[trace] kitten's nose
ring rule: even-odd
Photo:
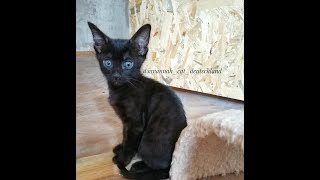
[[[115,73],[113,76],[114,81],[115,80],[119,80],[121,76],[120,75],[119,73]]]

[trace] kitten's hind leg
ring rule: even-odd
[[[147,180],[156,180],[165,179],[169,178],[169,168],[165,169],[154,170],[147,165],[146,165],[144,161],[138,161],[133,164],[130,170],[130,173],[133,173],[135,177],[135,178],[132,179]]]
[[[131,172],[140,173],[152,171],[152,169],[146,165],[144,161],[139,161],[135,163],[134,163],[131,168],[130,171]]]

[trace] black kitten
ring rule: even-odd
[[[112,39],[106,35],[93,24],[88,22],[90,28],[94,39],[94,48],[96,52],[96,57],[99,62],[101,71],[107,79],[109,91],[109,101],[115,111],[122,121],[123,125],[123,142],[114,148],[114,153],[113,162],[116,163],[123,176],[130,179],[157,179],[168,178],[171,161],[176,142],[181,132],[187,125],[184,109],[179,99],[170,88],[160,83],[148,78],[142,76],[140,69],[147,55],[151,26],[147,24],[141,27],[133,36],[130,40],[118,39]],[[136,153],[141,157],[143,161],[134,163],[130,171],[125,168],[130,162]]]

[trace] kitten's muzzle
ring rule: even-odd
[[[117,73],[112,76],[112,77],[114,81],[116,81],[120,80],[121,77],[119,73]]]

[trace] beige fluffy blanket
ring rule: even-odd
[[[238,173],[244,171],[244,115],[243,110],[229,109],[204,116],[189,123],[187,127],[183,130],[177,143],[174,153],[170,171],[171,180],[192,180],[204,177],[218,175],[224,175],[230,173]]]

